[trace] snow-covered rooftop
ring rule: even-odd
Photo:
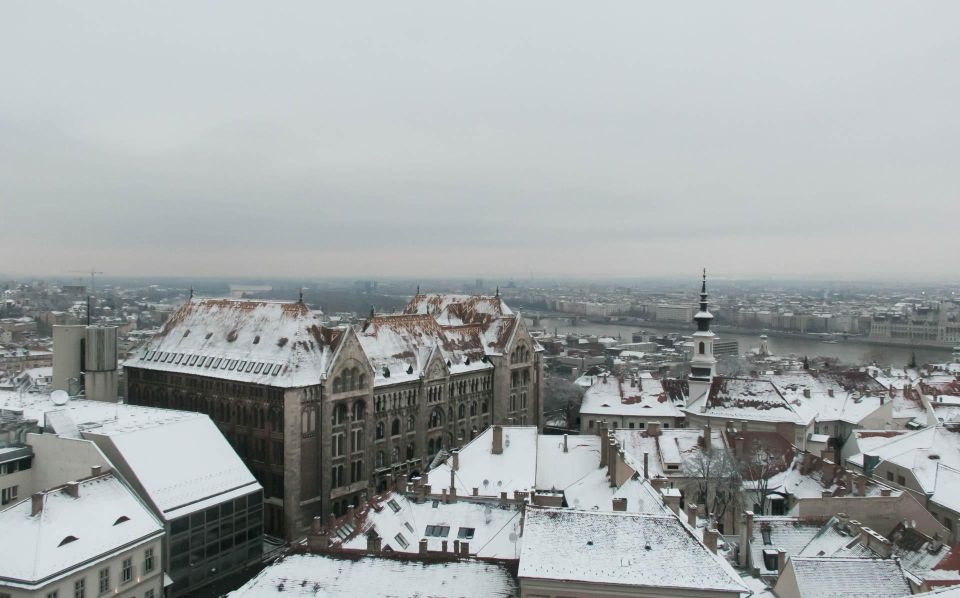
[[[722,558],[712,553],[677,517],[615,512],[599,512],[542,508],[527,508],[519,572],[520,579],[529,578],[654,588],[667,593],[672,589],[692,589],[737,592],[747,592],[739,578]]]
[[[276,595],[319,598],[387,597],[409,598],[452,596],[467,598],[504,598],[516,596],[519,590],[516,582],[505,567],[489,563],[467,560],[443,562],[428,562],[380,557],[361,557],[306,554],[290,556],[268,567],[239,589],[228,595],[232,598],[257,598]]]
[[[683,417],[683,413],[680,409],[684,406],[683,401],[673,401],[665,391],[660,381],[646,375],[627,381],[622,381],[613,376],[598,378],[586,392],[582,400],[580,414],[603,416],[664,417]]]
[[[49,431],[63,434],[75,431],[88,440],[102,437],[113,445],[138,481],[157,510],[163,513],[164,519],[171,519],[207,507],[211,500],[215,503],[254,492],[261,487],[213,422],[205,414],[72,398],[64,405],[56,405],[47,394],[32,394],[21,396],[14,392],[0,391],[0,409],[21,413],[28,419],[36,420]]]
[[[869,440],[862,431],[857,438],[857,445],[862,452],[849,458],[851,462],[863,465],[863,455],[868,453],[879,457],[881,462],[888,461],[910,470],[925,493],[932,493],[936,490],[938,470],[943,466],[960,469],[960,426],[951,425],[928,428],[904,434],[874,436],[877,442],[864,442]],[[960,486],[949,490],[960,491]]]
[[[125,366],[161,371],[180,372],[236,381],[282,387],[294,387],[318,384],[327,372],[332,357],[344,335],[348,333],[347,328],[328,328],[322,325],[322,313],[310,310],[304,303],[275,301],[220,299],[198,299],[189,301],[170,317],[159,334],[150,339]]]
[[[367,545],[366,534],[374,530],[382,539],[382,548],[397,553],[418,554],[420,539],[427,539],[429,550],[441,552],[444,539],[448,542],[448,550],[452,552],[454,540],[468,541],[470,554],[478,557],[515,560],[518,556],[520,529],[520,509],[515,505],[499,505],[462,498],[449,503],[427,499],[424,503],[418,503],[399,493],[392,492],[374,498],[357,513],[355,523],[351,524],[353,530],[344,540],[335,534],[330,539],[348,549],[365,550]]]
[[[65,487],[49,490],[43,494],[43,507],[39,514],[32,516],[32,501],[30,497],[0,513],[0,526],[4,539],[0,544],[0,579],[15,585],[29,585],[45,583],[82,565],[87,567],[92,562],[111,557],[118,551],[158,537],[163,533],[163,528],[150,511],[111,472],[104,475],[78,482],[78,497],[72,496]]]
[[[911,595],[912,590],[899,561],[892,559],[817,557],[792,557],[791,562],[796,578],[797,587],[802,598],[848,598],[852,596],[860,596],[874,598],[899,598]]]
[[[797,424],[807,424],[810,420],[797,412],[791,404],[786,401],[772,381],[756,378],[729,378],[719,377],[714,379],[709,394],[693,401],[687,409],[688,412],[702,414],[712,417],[736,420],[775,422],[787,422]]]

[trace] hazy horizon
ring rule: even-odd
[[[960,153],[960,48],[958,3],[817,2],[788,6],[759,2],[661,4],[631,3],[384,3],[327,6],[310,3],[25,3],[8,5],[0,29],[0,214],[8,225],[0,236],[0,272],[63,277],[93,266],[110,277],[331,278],[693,279],[704,265],[719,280],[956,281],[960,243],[957,157]]]

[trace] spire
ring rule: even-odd
[[[495,297],[499,298],[500,295],[499,286],[496,287]]]
[[[194,288],[191,286],[189,290],[189,298],[191,301],[194,297]]]
[[[714,319],[708,308],[708,295],[706,287],[706,270],[704,267],[702,278],[702,282],[700,294],[699,309],[698,313],[694,317],[698,327],[698,331],[704,332],[709,331],[710,320]]]
[[[300,287],[299,292],[299,298],[298,302],[302,304],[303,302],[303,287]]]
[[[417,284],[416,291],[416,295],[419,296],[420,294],[420,286],[421,285]]]
[[[371,305],[370,310],[369,317],[371,321],[374,319],[375,315],[375,310],[373,305]]]

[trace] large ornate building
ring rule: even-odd
[[[382,489],[396,476],[421,473],[440,450],[458,447],[492,424],[542,425],[542,349],[529,334],[523,319],[497,296],[416,295],[399,315],[371,315],[360,328],[322,326],[322,316],[302,303],[215,299],[190,300],[169,320],[162,331],[125,364],[128,403],[206,412],[215,421],[265,489],[265,532],[292,538],[307,528],[313,516],[339,515],[372,490]]]

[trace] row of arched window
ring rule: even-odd
[[[525,363],[529,361],[531,353],[529,349],[526,345],[520,344],[514,350],[511,354],[510,360],[511,364],[521,363]]]
[[[333,393],[348,392],[362,389],[366,387],[366,375],[358,367],[343,369],[340,374],[333,379]]]

